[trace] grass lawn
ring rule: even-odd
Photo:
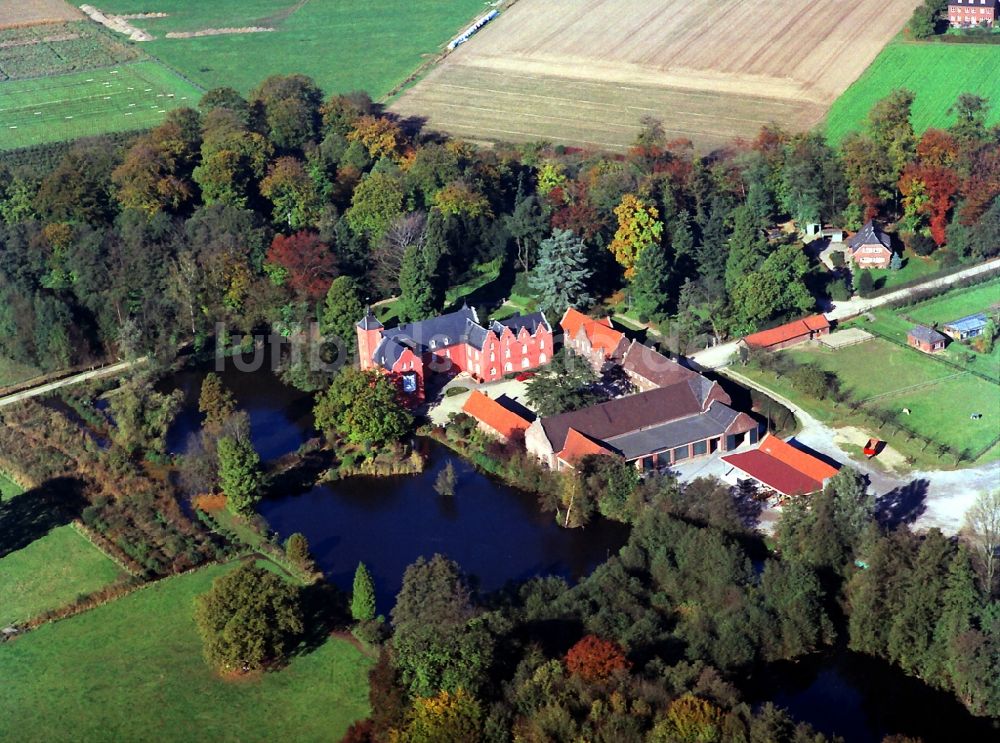
[[[0,558],[0,627],[24,621],[45,611],[59,608],[73,601],[78,595],[90,593],[114,582],[125,575],[118,566],[68,524],[56,528],[26,547]]]
[[[873,288],[877,290],[900,285],[923,277],[941,270],[939,261],[930,257],[919,257],[907,250],[903,256],[903,265],[899,270],[883,269],[865,269],[871,274],[873,281]],[[857,276],[862,269],[857,269],[855,273],[854,283],[857,287]]]
[[[287,0],[159,0],[154,10],[168,13],[168,17],[133,21],[157,39],[142,44],[142,48],[205,88],[229,86],[246,93],[269,75],[299,73],[310,75],[327,93],[366,90],[377,99],[402,83],[428,56],[437,52],[475,16],[487,10],[483,0],[385,0],[374,4],[368,0],[314,0],[302,4]],[[274,32],[167,39],[165,33],[254,26],[274,28]],[[148,0],[108,0],[98,7],[120,14],[150,11]]]
[[[157,62],[147,61],[105,69],[24,80],[0,82],[0,148],[8,149],[111,132],[143,129],[159,124],[169,109],[196,105],[202,93],[199,89]]]
[[[312,652],[296,657],[281,671],[234,682],[220,680],[203,660],[202,646],[193,618],[193,597],[208,590],[213,580],[232,567],[211,566],[196,572],[164,581],[76,617],[45,626],[0,647],[4,683],[0,685],[0,707],[5,711],[0,726],[0,738],[24,741],[77,740],[239,741],[254,740],[339,740],[351,722],[368,714],[366,673],[372,662],[348,642],[332,638]]]
[[[862,400],[916,385],[944,379],[957,374],[956,370],[939,363],[927,355],[878,339],[836,350],[823,347],[800,347],[786,352],[798,363],[814,363],[826,370],[837,374],[843,386],[854,394],[857,399]],[[877,363],[877,371],[873,371],[873,363]]]
[[[0,472],[0,502],[21,494],[23,490],[19,485],[1,471]]]
[[[22,364],[0,356],[0,387],[10,386],[34,377],[40,374],[42,371],[34,367]]]
[[[897,38],[884,49],[865,72],[833,105],[827,116],[826,131],[831,142],[838,143],[849,133],[861,129],[873,104],[897,88],[907,88],[915,93],[912,115],[913,124],[918,133],[930,127],[945,127],[954,120],[946,112],[960,94],[966,92],[976,93],[993,101],[989,124],[1000,123],[1000,76],[996,73],[1000,64],[1000,45],[952,44],[929,42],[912,42]]]
[[[979,285],[954,291],[901,310],[905,314],[920,322],[931,324],[950,322],[972,314],[987,312],[1000,304],[1000,280],[995,280]]]

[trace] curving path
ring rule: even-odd
[[[124,361],[96,369],[91,370],[56,381],[44,384],[14,393],[0,398],[0,408],[10,405],[35,397],[47,394],[60,388],[92,380],[120,374],[135,366],[146,362],[146,356],[130,361]]]

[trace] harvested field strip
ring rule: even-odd
[[[71,20],[81,20],[82,14],[72,5],[62,0],[13,0],[0,3],[0,28],[4,28],[61,22]]]
[[[512,74],[461,65],[446,65],[433,72],[425,82],[402,97],[392,107],[398,114],[427,118],[428,126],[471,139],[522,141],[548,140],[559,143],[584,145],[607,149],[625,149],[634,139],[645,116],[660,118],[669,137],[695,139],[710,147],[726,145],[736,136],[754,136],[761,126],[772,121],[794,119],[806,127],[822,116],[822,110],[810,104],[757,97],[728,95],[637,84],[626,85],[538,75]],[[720,97],[727,103],[720,108]]]
[[[112,131],[126,131],[146,128],[160,123],[167,110],[196,104],[202,94],[199,89],[155,62],[142,62],[108,70],[83,72],[38,79],[0,83],[0,147],[13,148],[92,135]]]

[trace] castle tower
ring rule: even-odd
[[[356,324],[358,357],[361,369],[367,369],[376,367],[372,356],[382,339],[383,324],[377,319],[369,306],[363,319]]]

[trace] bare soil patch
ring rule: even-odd
[[[920,0],[843,0],[819,4],[811,0],[728,0],[521,0],[447,59],[391,107],[403,115],[425,116],[431,126],[471,139],[524,141],[541,139],[619,149],[631,142],[643,116],[656,116],[675,134],[690,138],[703,150],[718,146],[722,138],[753,137],[763,123],[774,122],[793,130],[808,129],[821,121],[828,107],[864,70],[907,19]]]
[[[152,35],[133,25],[123,16],[107,14],[92,5],[80,5],[81,10],[94,21],[112,30],[127,36],[132,40],[139,42],[150,41],[154,39]]]
[[[82,14],[74,7],[63,0],[12,0],[0,3],[0,29],[20,26],[63,22],[81,20]]]
[[[276,29],[268,27],[242,27],[238,28],[211,28],[188,32],[168,32],[164,37],[172,39],[194,38],[210,36],[240,34],[247,34],[267,32],[272,32]]]

